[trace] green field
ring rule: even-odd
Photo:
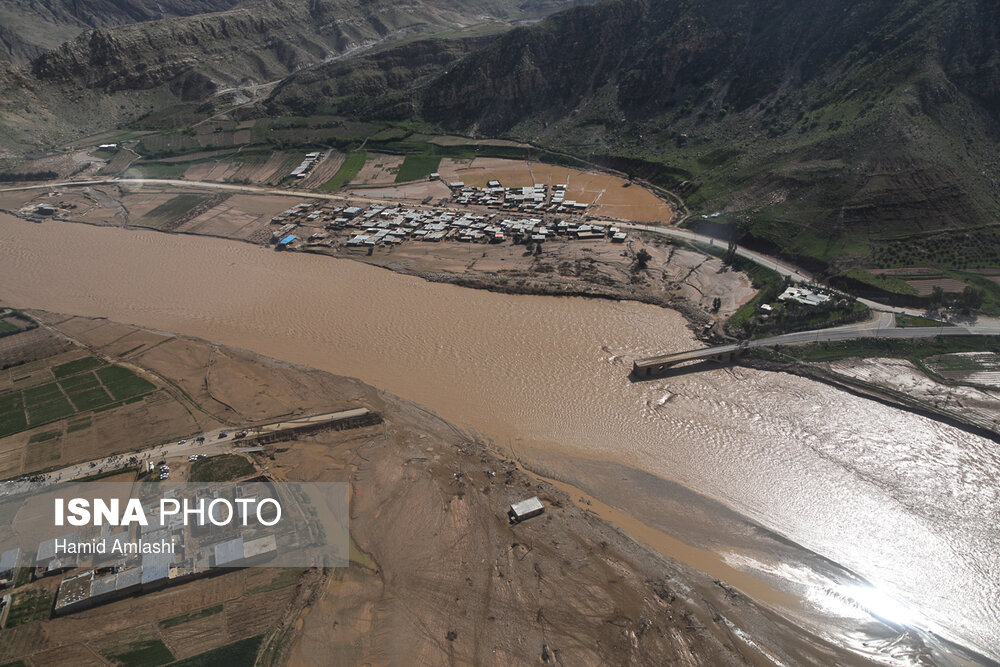
[[[364,165],[366,158],[366,151],[355,151],[347,154],[343,163],[334,176],[319,188],[322,191],[335,191],[340,189],[356,176]]]
[[[397,183],[422,179],[426,178],[432,173],[437,172],[442,158],[440,155],[426,154],[407,154],[397,173],[395,181]]]
[[[59,380],[59,384],[66,392],[71,394],[99,386],[99,382],[93,373],[86,373]]]
[[[209,199],[210,195],[186,193],[177,195],[143,215],[135,224],[146,227],[159,228],[178,219]]]
[[[198,460],[191,465],[190,482],[217,482],[234,480],[254,473],[255,469],[247,459],[235,454],[226,454]]]
[[[29,444],[39,443],[54,439],[60,436],[62,432],[58,431],[48,431],[34,434],[29,439]]]
[[[76,411],[80,412],[90,410],[104,405],[111,402],[111,398],[103,387],[96,387],[71,395],[71,399],[76,408]]]
[[[175,667],[207,667],[249,665],[255,664],[257,654],[263,639],[262,635],[238,641],[174,663]]]
[[[113,649],[105,649],[101,653],[113,663],[127,667],[155,667],[169,663],[174,660],[174,656],[163,642],[158,637],[134,642],[124,647],[117,647]]]
[[[293,568],[282,568],[276,576],[268,583],[253,587],[248,590],[248,594],[253,594],[278,590],[295,584],[302,575],[305,570]]]
[[[155,385],[136,375],[129,370],[119,366],[110,366],[95,371],[98,377],[111,394],[115,400],[121,400],[147,393],[155,389]]]
[[[91,427],[92,421],[90,417],[86,417],[76,420],[71,420],[68,424],[66,431],[67,434],[77,432]]]
[[[883,274],[875,275],[869,272],[855,268],[844,272],[843,275],[886,291],[900,294],[917,296],[919,294],[917,290],[910,285],[904,280],[898,277]]]
[[[63,396],[56,381],[45,384],[29,388],[22,392],[24,398],[25,404],[29,407],[47,402]]]
[[[66,397],[61,396],[53,400],[28,406],[28,413],[29,423],[33,426],[46,423],[64,417],[72,415],[76,412]]]
[[[5,320],[0,320],[0,335],[4,334],[13,333],[19,331],[21,328]]]
[[[22,396],[18,393],[0,396],[0,437],[23,430],[27,427],[27,421],[24,409]]]
[[[61,379],[25,389],[0,394],[0,436],[8,435],[41,424],[78,413],[93,410],[98,411],[136,401],[157,387],[124,367],[114,366],[102,366],[100,361],[92,357],[88,357],[52,369]],[[84,428],[90,424],[89,420],[80,420],[70,427],[70,432]],[[77,371],[76,375],[65,376],[70,371]]]
[[[51,612],[54,596],[51,592],[43,590],[30,590],[13,596],[11,607],[5,627],[10,628],[25,623],[48,618]]]
[[[197,151],[203,147],[192,134],[180,132],[168,132],[144,136],[136,147],[137,152],[146,156],[162,157]]]
[[[52,371],[56,378],[62,378],[80,373],[84,371],[93,369],[104,365],[104,362],[95,357],[90,356],[70,362],[54,367]]]

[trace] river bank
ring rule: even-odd
[[[1000,412],[1000,391],[954,383],[945,384],[928,375],[906,359],[882,358],[874,357],[847,359],[836,362],[789,362],[764,359],[740,358],[737,363],[750,368],[805,377],[872,400],[949,424],[975,435],[1000,442],[1000,422],[995,418]]]
[[[739,581],[727,583],[647,546],[578,504],[566,491],[526,471],[498,450],[417,405],[354,380],[205,341],[102,320],[33,311],[57,337],[65,337],[77,355],[85,351],[141,370],[180,396],[204,417],[200,424],[172,413],[148,415],[176,439],[216,425],[249,425],[360,405],[379,413],[385,422],[352,430],[315,433],[272,444],[250,455],[259,471],[274,481],[349,482],[352,486],[350,533],[354,543],[350,567],[295,577],[294,598],[281,588],[264,598],[231,577],[189,584],[112,603],[67,617],[42,620],[2,632],[2,658],[12,660],[36,657],[57,650],[72,656],[102,645],[100,632],[113,628],[118,643],[151,636],[145,628],[163,628],[156,638],[178,655],[210,650],[227,636],[202,625],[199,607],[228,592],[227,605],[254,605],[255,631],[265,633],[263,644],[277,663],[328,665],[332,656],[354,662],[430,662],[526,664],[539,660],[556,664],[652,664],[666,660],[691,665],[802,663],[862,664],[857,653],[774,611],[779,591],[761,577],[726,570]],[[99,427],[104,454],[133,451],[135,423],[121,415]],[[546,507],[544,515],[512,527],[505,514],[508,504],[537,495]],[[691,531],[709,531],[723,510],[703,501],[698,517],[691,520]],[[763,605],[733,588],[771,591]],[[762,553],[767,546],[748,538],[743,544]],[[929,650],[918,642],[907,649],[919,653]],[[76,429],[72,438],[88,438],[88,431]],[[171,628],[183,626],[183,643]]]
[[[989,647],[996,621],[996,586],[982,545],[994,542],[981,519],[993,469],[993,444],[936,422],[797,377],[732,366],[640,384],[627,380],[632,360],[664,351],[698,346],[682,317],[673,311],[627,301],[509,295],[433,283],[351,261],[281,252],[209,238],[67,224],[18,222],[0,225],[7,260],[0,265],[0,284],[12,305],[32,304],[187,334],[360,379],[424,405],[464,430],[495,441],[500,452],[547,448],[644,471],[694,490],[858,574],[926,619],[926,627],[947,629],[975,646]],[[971,481],[939,451],[967,453],[987,472]],[[968,502],[954,504],[951,487],[969,488]]]
[[[409,239],[400,245],[377,245],[370,248],[352,248],[343,243],[350,235],[325,231],[323,223],[297,218],[296,236],[302,240],[321,236],[324,240],[294,244],[284,251],[348,258],[427,280],[510,294],[569,296],[635,301],[670,308],[684,314],[696,335],[702,335],[712,324],[733,314],[756,294],[749,277],[725,266],[720,259],[665,238],[630,232],[626,243],[611,243],[608,238],[573,240],[566,235],[550,236],[545,243],[460,243],[453,239],[435,244]],[[36,206],[56,206],[53,220],[193,236],[230,239],[270,248],[276,226],[271,220],[299,196],[308,202],[313,193],[241,193],[175,185],[124,183],[80,187],[46,193],[29,190],[0,192],[0,209],[25,219],[33,219]],[[400,198],[399,206],[428,210],[442,210]],[[491,216],[496,211],[465,206],[462,212]],[[641,267],[637,258],[641,251],[649,254]],[[350,205],[351,199],[340,196],[338,204]],[[376,198],[370,201],[386,205],[389,200]],[[364,198],[352,202],[365,206]]]

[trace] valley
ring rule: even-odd
[[[648,0],[139,0],[13,0],[0,7],[0,480],[0,519],[15,512],[9,498],[72,478],[138,483],[161,458],[160,479],[351,483],[348,568],[250,568],[185,580],[192,564],[177,560],[165,588],[144,585],[65,616],[58,610],[84,566],[64,571],[18,556],[0,600],[0,663],[26,667],[72,661],[94,665],[345,664],[993,664],[1000,627],[996,570],[1000,419],[1000,11],[986,0],[652,2]],[[357,410],[373,417],[343,428],[281,429]],[[519,522],[514,503],[535,497],[543,513]],[[121,577],[94,566],[93,587]]]

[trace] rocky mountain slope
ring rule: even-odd
[[[449,130],[529,140],[628,168],[681,190],[698,211],[749,220],[758,239],[823,264],[835,258],[852,257],[893,265],[886,246],[897,236],[946,234],[946,243],[971,234],[976,244],[1000,241],[994,232],[981,230],[1000,215],[1000,143],[1000,6],[986,0],[833,0],[819,4],[800,0],[718,0],[711,2],[612,0],[561,13],[534,27],[514,30],[449,70],[423,92],[422,115]]]
[[[0,69],[0,138],[26,145],[50,145],[68,137],[110,127],[177,102],[202,100],[219,90],[276,81],[297,70],[414,33],[439,31],[479,24],[507,25],[511,22],[533,20],[582,0],[269,0],[251,0],[229,10],[87,30],[21,66],[11,63]],[[178,3],[178,8],[196,9],[199,2]],[[201,5],[232,4],[226,0],[215,0]],[[135,13],[143,5],[123,2]],[[123,22],[130,14],[123,10],[119,15]]]
[[[0,4],[0,58],[5,58],[17,64],[23,64],[70,39],[86,29],[121,25],[176,16],[187,16],[230,9],[240,0],[8,0]]]
[[[725,223],[750,231],[743,240],[766,251],[781,252],[818,271],[929,265],[972,271],[1000,263],[1000,6],[989,0],[831,0],[820,5],[804,0],[608,0],[592,5],[575,0],[252,0],[227,11],[90,30],[22,66],[0,63],[0,143],[26,150],[117,125],[155,111],[169,127],[184,127],[197,104],[232,88],[256,91],[262,100],[247,116],[333,114],[384,120],[413,119],[444,131],[528,141],[643,177],[683,195],[702,227]],[[441,35],[445,27],[483,26],[482,32]],[[566,6],[538,24],[509,29]],[[254,85],[275,82],[269,98]],[[183,103],[188,116],[170,111]]]

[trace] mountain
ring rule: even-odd
[[[0,7],[0,58],[5,58],[17,64],[23,64],[79,34],[86,29],[113,26],[179,16],[187,16],[230,9],[240,0],[6,0]]]
[[[1000,256],[980,248],[1000,245],[995,224],[1000,213],[1000,6],[988,0],[716,0],[611,0],[559,13],[536,26],[515,29],[449,69],[421,91],[420,115],[449,131],[530,141],[633,171],[680,190],[698,213],[717,213],[750,228],[752,239],[823,268],[831,262],[887,266],[934,260],[937,252],[957,266],[1000,265]],[[896,242],[903,237],[919,239],[917,251]]]
[[[142,22],[126,22],[141,15],[142,3],[90,3],[94,5],[122,5],[122,12],[101,14],[103,21],[119,20],[124,24],[87,30],[21,65],[11,63],[0,67],[0,141],[16,148],[53,145],[72,137],[107,129],[154,111],[159,113],[177,103],[202,101],[221,90],[276,82],[294,71],[415,34],[437,32],[481,24],[507,26],[509,22],[532,21],[562,7],[579,4],[579,0],[251,0],[227,10]],[[163,8],[195,10],[232,2],[176,2]],[[97,21],[81,4],[65,3],[76,11],[59,16]],[[24,11],[21,19],[31,22],[30,14]]]
[[[329,114],[376,120],[415,120],[418,127],[474,136],[517,139],[643,177],[682,196],[695,215],[685,223],[722,234],[740,233],[745,244],[788,256],[814,270],[834,274],[853,267],[881,269],[922,265],[965,271],[1000,266],[1000,5],[986,0],[609,0],[593,4],[569,0],[252,0],[226,10],[88,30],[23,65],[0,62],[0,143],[21,152],[146,117],[144,127],[183,128],[215,107],[208,100],[242,99],[244,117]],[[171,11],[195,10],[195,4],[174,0]]]

